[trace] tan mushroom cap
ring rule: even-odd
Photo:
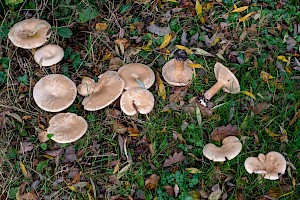
[[[78,93],[83,96],[87,96],[93,93],[94,90],[96,86],[96,84],[94,80],[88,77],[84,77],[86,78],[83,78],[81,84],[78,85],[77,88]]]
[[[203,153],[205,157],[216,162],[221,162],[227,160],[225,159],[230,160],[236,157],[240,152],[242,148],[242,145],[238,138],[234,136],[229,136],[225,138],[224,138],[222,142],[223,145],[220,147],[215,146],[215,145],[210,143],[204,146]]]
[[[228,93],[232,93],[235,94],[240,92],[240,87],[239,82],[233,73],[226,67],[222,64],[218,62],[217,62],[214,67],[214,71],[217,81],[223,83],[223,90]]]
[[[91,94],[83,100],[82,105],[83,105],[85,110],[92,111],[98,110],[103,108],[111,104],[112,103],[122,94],[125,83],[123,79],[119,76],[117,72],[113,71],[107,71],[99,76],[99,81],[95,84],[95,88]]]
[[[189,67],[189,64],[192,64],[192,61],[188,59],[181,62],[184,62],[184,65],[182,70],[177,70],[176,67],[176,63],[177,61],[176,58],[172,59],[165,64],[162,69],[162,75],[167,83],[174,86],[185,86],[191,82],[194,71],[193,68]]]
[[[46,43],[51,34],[50,29],[51,31],[51,26],[47,21],[33,18],[32,19],[28,19],[21,21],[17,23],[11,28],[9,32],[8,37],[15,46],[20,47],[26,49],[30,49],[39,47]]]
[[[33,97],[37,105],[42,109],[46,111],[53,112],[58,112],[63,110],[69,107],[74,101],[76,97],[77,93],[77,89],[75,84],[72,80],[65,76],[60,74],[52,74],[44,77],[39,80],[34,87],[33,92]]]
[[[81,138],[85,133],[87,131],[88,125],[85,119],[84,118],[73,113],[59,113],[51,118],[49,122],[49,126],[47,130],[47,134],[52,134],[54,135],[50,138],[53,140],[58,143],[70,143],[75,141]]]
[[[34,60],[39,64],[42,66],[50,66],[55,64],[62,60],[62,59],[64,56],[64,52],[62,48],[59,45],[49,44],[38,49],[34,54]]]
[[[130,63],[132,64],[123,65],[120,69],[119,67],[118,73],[123,80],[125,81],[125,85],[124,89],[127,90],[131,88],[140,88],[140,86],[136,80],[137,79],[141,81],[144,85],[146,90],[147,89],[150,88],[153,84],[155,80],[155,75],[151,68],[146,65],[138,63]]]
[[[131,88],[123,93],[121,97],[120,102],[121,109],[126,115],[130,115],[130,116],[134,115],[139,112],[139,113],[144,114],[151,112],[154,106],[154,98],[153,94],[149,91],[145,89],[139,88]]]
[[[273,151],[266,154],[267,155],[261,154],[259,154],[258,157],[250,157],[246,159],[244,165],[247,172],[251,174],[253,173],[262,174],[262,175],[265,179],[274,180],[278,179],[279,178],[278,174],[284,174],[286,169],[286,160],[280,153]]]

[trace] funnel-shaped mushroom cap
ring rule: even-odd
[[[88,125],[84,118],[73,113],[61,113],[52,117],[49,122],[49,126],[47,130],[47,134],[52,134],[54,135],[50,138],[56,142],[61,143],[70,143],[75,141],[81,138],[85,133],[87,131]]]
[[[84,77],[86,78],[83,78],[81,84],[78,85],[77,88],[79,94],[83,96],[87,96],[93,93],[94,90],[96,86],[96,84],[94,80],[88,77]]]
[[[53,112],[58,112],[63,110],[69,107],[74,101],[76,97],[77,91],[76,85],[75,84],[72,80],[65,76],[60,74],[52,74],[44,77],[39,80],[34,87],[33,92],[33,97],[37,105],[42,109],[46,111]]]
[[[189,64],[192,64],[192,61],[188,59],[184,61],[179,61],[175,58],[173,59],[172,59],[165,64],[162,69],[162,75],[167,83],[174,86],[186,86],[192,79],[193,74],[194,72],[193,68],[189,67]],[[183,62],[183,68],[182,70],[178,70],[176,67],[176,62]]]
[[[229,136],[225,138],[224,138],[222,142],[223,145],[220,147],[215,146],[215,145],[210,143],[204,146],[203,153],[205,157],[216,162],[221,162],[226,160],[226,157],[229,161],[230,160],[236,157],[240,152],[242,148],[242,145],[238,138],[234,136]]]
[[[46,43],[51,34],[50,29],[51,31],[51,27],[49,23],[44,20],[37,19],[31,18],[33,19],[27,19],[17,23],[10,29],[8,36],[11,41],[15,46],[27,49],[30,49],[39,47]]]
[[[99,80],[95,85],[95,89],[94,89],[92,94],[84,99],[82,103],[82,106],[83,104],[85,110],[92,111],[98,110],[103,108],[111,104],[112,103],[122,94],[125,83],[123,79],[119,76],[117,72],[113,71],[107,71],[99,76]]]
[[[244,165],[247,172],[251,174],[253,173],[262,174],[265,179],[274,180],[278,179],[279,178],[278,174],[284,174],[286,169],[286,160],[280,153],[272,151],[274,152],[270,152],[265,155],[263,154],[259,154],[258,157],[250,157],[246,159]]]
[[[124,89],[127,90],[131,88],[140,88],[140,86],[137,81],[138,80],[142,82],[144,84],[145,88],[146,89],[150,88],[153,84],[155,80],[155,75],[151,68],[146,65],[138,63],[132,63],[122,66],[123,67],[119,68],[118,73],[123,80],[125,81],[125,85]]]
[[[130,116],[134,115],[138,112],[142,114],[145,114],[150,113],[154,106],[154,98],[153,94],[149,91],[145,89],[139,88],[133,88],[124,92],[121,97],[120,101],[120,105],[122,110],[126,115],[130,115]]]
[[[57,45],[49,44],[38,49],[34,54],[34,60],[39,64],[43,66],[50,66],[55,64],[62,60],[63,56],[64,58],[64,53],[63,49],[59,46]]]
[[[239,82],[233,73],[226,67],[222,64],[218,62],[215,64],[214,71],[215,75],[218,82],[222,82],[223,84],[223,90],[228,93],[232,93],[235,94],[240,92],[240,87]]]

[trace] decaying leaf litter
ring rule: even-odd
[[[299,83],[299,16],[296,11],[300,6],[293,2],[273,2],[255,3],[248,1],[231,3],[223,1],[209,2],[181,0],[177,1],[126,1],[119,3],[90,1],[73,5],[77,13],[72,13],[74,9],[63,8],[64,2],[60,2],[40,10],[32,11],[31,8],[39,8],[45,2],[6,2],[9,6],[1,4],[6,14],[2,19],[0,81],[2,87],[0,105],[1,144],[2,198],[35,199],[69,198],[98,199],[229,199],[259,199],[284,198],[297,199],[299,190],[298,175],[299,161]],[[105,109],[92,112],[85,111],[82,105],[83,97],[78,95],[72,105],[65,111],[81,116],[87,121],[88,129],[84,136],[71,144],[60,144],[53,141],[53,134],[45,134],[43,142],[38,139],[48,129],[50,120],[56,113],[42,111],[36,104],[32,96],[32,89],[41,78],[49,74],[62,74],[69,78],[78,86],[83,78],[89,77],[97,81],[98,76],[109,70],[118,70],[121,66],[130,63],[141,63],[147,65],[153,70],[156,77],[155,83],[149,90],[155,97],[154,109],[146,115],[137,114],[130,117],[123,113],[118,99]],[[57,44],[64,48],[64,60],[48,67],[42,65],[42,60],[34,59],[34,51],[17,48],[7,39],[8,32],[15,23],[31,17],[47,20],[52,27],[52,34],[47,44]],[[268,181],[257,175],[247,173],[242,164],[249,157],[256,157],[273,151],[280,152],[286,160],[286,171],[275,181]],[[177,49],[185,51],[192,63],[188,65],[194,72],[186,86],[170,86],[162,73],[163,66],[173,58]],[[209,101],[201,101],[206,91],[218,81],[214,66],[218,62],[224,64],[240,82],[241,92],[235,95],[219,92]],[[226,136],[239,138],[243,147],[236,158],[219,163],[210,162],[203,154],[204,147],[212,142],[219,147]],[[143,88],[145,84],[135,77],[138,86]],[[51,7],[52,21],[46,14]],[[138,112],[139,107],[133,102],[132,108]],[[13,14],[19,11],[25,11],[19,17]]]

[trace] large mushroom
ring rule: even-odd
[[[59,45],[49,44],[38,49],[34,54],[34,60],[39,64],[42,66],[50,66],[55,64],[62,60],[62,59],[64,56],[64,52],[62,48]]]
[[[38,19],[32,18],[31,19],[27,19],[19,22],[14,25],[10,30],[8,36],[8,37],[15,46],[26,49],[31,49],[39,47],[46,43],[51,34],[51,26],[47,21]]]
[[[131,88],[123,93],[121,97],[120,102],[121,109],[126,115],[130,115],[131,116],[136,114],[137,113],[145,114],[150,113],[154,106],[154,98],[153,94],[149,91],[145,89],[141,88]]]
[[[35,85],[33,91],[33,97],[37,105],[42,109],[46,111],[53,112],[58,112],[63,110],[69,107],[74,101],[76,97],[77,91],[76,85],[75,84],[72,80],[65,76],[60,74],[52,74],[44,77],[39,80]]]
[[[81,84],[78,85],[77,88],[78,93],[83,96],[87,96],[93,93],[95,89],[96,85],[95,81],[92,79],[88,77],[86,77],[82,79]]]
[[[73,113],[61,113],[52,117],[49,122],[49,126],[47,130],[47,134],[51,134],[52,135],[51,139],[58,143],[70,143],[75,141],[81,138],[85,133],[87,131],[88,125],[85,119],[84,118]]]
[[[174,86],[185,86],[191,82],[193,76],[194,70],[188,65],[192,63],[192,61],[188,59],[187,60],[187,55],[185,51],[183,50],[177,50],[175,53],[175,58],[170,60],[163,66],[162,71],[162,75],[167,83]]]
[[[240,87],[239,82],[233,73],[226,67],[222,64],[218,62],[217,62],[214,67],[214,71],[217,81],[211,88],[204,93],[203,97],[200,98],[200,103],[205,106],[206,106],[208,101],[221,89],[223,89],[224,92],[235,94],[240,92]]]
[[[273,151],[271,152],[270,152],[265,155],[263,154],[259,154],[258,157],[250,157],[246,159],[244,165],[247,172],[251,174],[254,173],[260,174],[266,179],[272,180],[276,180],[279,178],[278,174],[284,174],[286,169],[286,160],[280,153]]]
[[[137,88],[141,87],[141,83],[145,89],[146,89],[150,88],[153,84],[155,80],[155,75],[151,68],[146,65],[138,63],[133,63],[122,66],[118,71],[119,76],[125,81],[125,85],[124,89],[127,90],[131,88]]]
[[[238,138],[234,136],[229,136],[225,138],[224,138],[222,142],[223,145],[221,147],[217,147],[217,146],[211,143],[208,144],[204,146],[203,153],[205,157],[216,162],[222,162],[226,160],[230,160],[236,157],[240,152],[242,148],[242,145]]]
[[[94,85],[92,90],[87,92],[83,93],[89,95],[83,100],[82,105],[83,105],[85,110],[92,111],[100,110],[101,109],[109,105],[113,102],[122,94],[125,83],[123,79],[119,76],[117,72],[113,71],[107,71],[99,76],[99,81]]]

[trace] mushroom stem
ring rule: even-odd
[[[204,97],[208,100],[210,100],[221,88],[225,85],[220,81],[217,82],[208,90],[204,93]]]
[[[175,59],[175,68],[177,71],[181,71],[184,70],[184,61],[179,60]]]

